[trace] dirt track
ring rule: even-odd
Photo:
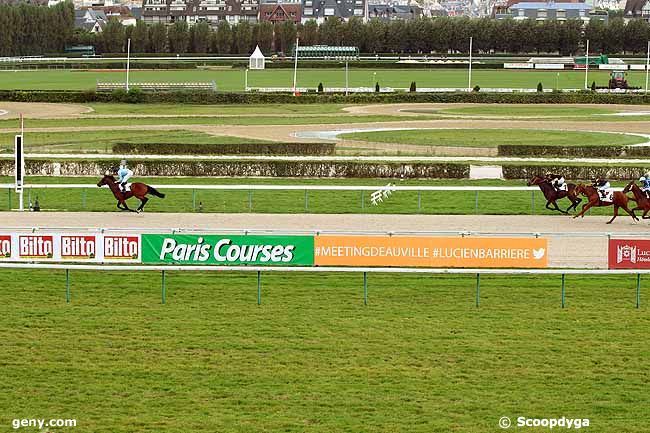
[[[3,102],[0,102],[0,110],[7,111],[5,115],[0,115],[0,119],[11,118],[18,118],[21,113],[27,118],[76,118],[81,114],[91,112],[91,108],[86,106],[75,104],[41,103]]]
[[[58,213],[52,212],[30,213],[0,212],[0,230],[11,228],[98,228],[158,230],[179,228],[221,232],[250,230],[277,230],[286,233],[310,231],[354,231],[399,232],[420,231],[479,232],[493,236],[515,234],[531,236],[536,232],[549,239],[549,266],[554,267],[578,267],[603,268],[607,266],[607,233],[611,233],[613,237],[639,236],[645,238],[650,237],[650,226],[647,222],[633,223],[629,217],[620,217],[611,225],[606,225],[607,217],[588,217],[577,220],[560,216],[481,216],[465,215],[461,216],[399,215],[321,215],[311,214],[301,215],[279,214],[181,214],[159,213],[134,214],[114,213]]]

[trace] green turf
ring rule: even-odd
[[[24,123],[26,128],[58,128],[101,127],[113,126],[118,127],[133,126],[140,127],[149,125],[158,126],[207,125],[298,125],[363,123],[404,121],[404,116],[378,115],[346,115],[296,116],[288,115],[283,117],[273,116],[241,116],[219,117],[146,117],[82,118],[58,119],[30,119]],[[19,121],[15,119],[0,120],[0,129],[10,129],[19,127]],[[422,116],[409,117],[409,120],[431,120],[432,116]]]
[[[70,418],[78,420],[74,431],[101,433],[332,432],[406,433],[499,432],[498,419],[503,416],[589,418],[591,431],[602,433],[636,433],[646,431],[647,372],[650,367],[650,352],[647,337],[650,327],[643,286],[640,311],[635,308],[635,277],[566,277],[566,309],[560,309],[560,277],[482,277],[480,309],[475,307],[474,277],[369,275],[369,306],[363,306],[362,274],[262,274],[262,304],[258,307],[255,273],[167,273],[167,303],[162,306],[159,273],[119,273],[71,272],[71,304],[65,304],[65,279],[63,271],[4,271],[0,272],[0,330],[3,391],[0,395],[0,423],[9,433],[12,418]],[[531,433],[550,431],[530,428]]]
[[[574,106],[533,105],[493,105],[484,105],[443,109],[435,111],[435,113],[448,115],[475,116],[517,117],[541,117],[545,116],[556,117],[571,117],[575,116],[579,117],[600,115],[616,113],[618,111],[610,108]],[[417,113],[419,110],[410,110]]]
[[[193,212],[316,213],[418,214],[446,214],[455,215],[478,214],[513,215],[532,214],[559,215],[544,208],[545,202],[540,191],[466,191],[427,191],[419,193],[415,191],[397,191],[378,206],[373,206],[370,200],[371,191],[310,191],[306,194],[304,190],[290,191],[217,191],[181,189],[168,190],[158,188],[168,196],[164,199],[152,198],[147,205],[147,212]],[[49,189],[29,188],[25,194],[25,201],[38,199],[43,211],[116,211],[114,199],[109,190],[94,187],[99,178],[35,177],[29,176],[27,183],[31,185],[41,183],[65,183],[88,184],[88,189]],[[365,185],[384,186],[390,182],[407,185],[526,186],[524,181],[418,180],[397,181],[393,179],[331,179],[203,178],[138,178],[134,180],[156,185],[175,184],[194,185],[215,184]],[[18,208],[16,193],[3,187],[0,191],[0,211]],[[589,215],[611,215],[612,207],[590,209]],[[0,176],[0,183],[12,183],[13,179]],[[563,208],[569,207],[567,199],[557,202]],[[623,186],[627,183],[611,182],[615,186]]]
[[[208,144],[267,143],[267,141],[229,136],[216,136],[206,133],[181,130],[167,130],[163,131],[149,130],[115,130],[113,131],[79,131],[72,134],[68,132],[29,132],[25,144],[27,151],[52,153],[61,152],[78,152],[111,153],[113,145],[117,143],[171,143],[184,144],[188,143],[197,145]],[[13,152],[15,133],[0,133],[0,152]]]
[[[340,138],[365,141],[427,146],[495,147],[499,145],[536,145],[559,146],[589,146],[612,145],[628,145],[642,143],[648,141],[644,137],[621,134],[615,134],[591,132],[560,131],[521,129],[478,129],[444,129],[440,130],[428,129],[363,132],[340,134]]]
[[[125,73],[121,71],[111,72],[100,72],[60,70],[17,71],[0,71],[0,89],[89,90],[96,88],[96,82],[125,82]],[[354,87],[373,87],[377,81],[382,86],[398,88],[408,88],[411,82],[415,81],[418,87],[467,88],[467,71],[454,69],[351,69],[349,73],[349,86]],[[535,88],[540,81],[544,88],[580,89],[584,88],[584,71],[521,71],[499,70],[473,70],[471,87],[478,85],[484,88]],[[186,70],[156,71],[131,71],[130,82],[180,82],[197,81],[216,82],[218,89],[222,91],[243,91],[245,82],[244,70]],[[298,86],[316,88],[321,81],[325,87],[345,87],[345,69],[298,69]],[[293,71],[289,69],[269,69],[262,71],[249,71],[248,85],[252,87],[280,87],[291,88],[293,84]],[[610,74],[606,71],[589,71],[589,82],[596,81],[597,85],[606,86]],[[643,71],[628,72],[628,81],[631,86],[645,86],[645,75]]]
[[[299,115],[308,114],[323,114],[340,112],[344,105],[336,104],[271,104],[239,105],[202,105],[178,104],[99,104],[88,104],[94,111],[86,114],[87,116],[102,115],[172,115],[176,116],[185,115],[208,115],[212,116],[227,115],[242,115],[295,114]]]

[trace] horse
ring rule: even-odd
[[[645,192],[640,189],[638,185],[636,185],[635,181],[631,181],[628,185],[626,185],[622,192],[626,194],[631,191],[634,196],[633,201],[636,201],[637,205],[638,206],[631,211],[644,210],[642,217],[644,219],[649,219],[650,217],[646,215],[650,210],[650,200],[647,196]]]
[[[131,184],[130,190],[125,193],[122,192],[114,177],[110,173],[106,173],[104,177],[97,183],[98,188],[104,185],[108,185],[117,200],[117,208],[121,210],[135,212],[142,212],[146,203],[150,200],[146,196],[148,193],[160,198],[164,198],[165,194],[161,193],[151,186],[138,182]],[[137,210],[130,209],[127,205],[125,201],[132,197],[137,197],[141,202],[141,203]]]
[[[582,199],[575,192],[576,185],[572,183],[567,183],[567,190],[557,191],[547,179],[541,176],[535,176],[527,182],[528,186],[538,185],[547,201],[546,208],[550,210],[555,210],[565,214],[567,214],[573,209],[577,209],[577,206],[581,203]],[[566,197],[573,203],[564,211],[561,210],[555,201]],[[554,207],[550,207],[551,203]]]
[[[609,224],[618,216],[618,209],[622,208],[632,217],[634,221],[639,221],[634,212],[628,208],[629,197],[625,193],[618,191],[613,192],[612,202],[605,202],[601,201],[599,192],[594,186],[586,186],[582,184],[578,184],[575,189],[575,194],[582,194],[586,196],[588,201],[582,208],[583,209],[572,218],[583,217],[587,210],[593,207],[597,207],[614,205],[614,216],[606,223]]]

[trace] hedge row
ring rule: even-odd
[[[335,143],[243,143],[221,144],[159,143],[115,143],[112,149],[114,154],[143,155],[170,155],[174,154],[187,155],[295,155],[299,156],[318,155],[334,155]]]
[[[122,90],[111,92],[79,91],[44,91],[0,90],[0,101],[31,102],[83,103],[100,102],[159,103],[224,104],[294,103],[299,104],[348,103],[352,104],[391,103],[464,103],[553,104],[559,103],[594,104],[650,104],[650,96],[641,94],[601,94],[593,92],[559,93],[521,93],[505,94],[474,92],[442,93],[417,93],[413,92],[352,94],[348,96],[341,94],[327,94],[311,93],[296,97],[288,93],[226,93],[199,91],[143,92],[137,89],[133,89],[128,93]]]
[[[156,160],[136,161],[130,160],[130,166],[138,176],[238,177],[289,177],[332,178],[425,178],[461,179],[469,177],[469,165],[445,163],[435,164],[417,163],[407,164],[403,163],[363,162],[323,162],[309,161],[300,163],[281,161],[170,161]],[[26,162],[26,174],[34,176],[50,176],[54,175],[73,176],[101,176],[111,166],[105,161],[87,160],[58,162],[31,160]],[[0,175],[13,175],[13,161],[3,159],[0,163]]]
[[[634,147],[618,145],[614,146],[571,146],[519,145],[498,145],[498,155],[505,157],[561,157],[584,158],[625,158],[650,157],[650,147]]]
[[[467,63],[399,63],[395,61],[355,61],[348,61],[348,67],[356,69],[468,69]],[[346,61],[342,60],[325,61],[309,60],[299,60],[299,67],[302,69],[308,69],[312,68],[325,69],[339,68],[344,67]],[[293,69],[294,63],[290,61],[272,61],[265,64],[265,69]],[[474,61],[471,69],[503,69],[503,63],[486,63],[474,64]],[[247,63],[242,65],[233,63],[233,68],[248,67]]]
[[[602,177],[611,180],[626,180],[637,179],[643,174],[647,172],[649,167],[633,166],[593,166],[585,165],[581,166],[575,165],[550,164],[546,165],[503,165],[503,175],[505,179],[530,179],[536,175],[541,175],[547,171],[563,174],[568,181],[579,179],[593,179],[598,177]]]

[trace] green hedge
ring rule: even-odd
[[[650,147],[612,146],[556,146],[534,145],[498,145],[498,156],[509,157],[561,157],[584,158],[629,158],[650,157]]]
[[[438,163],[434,164],[420,163],[349,162],[337,161],[330,162],[316,161],[303,161],[299,162],[285,161],[212,161],[208,160],[186,161],[146,160],[142,161],[130,160],[129,164],[137,176],[239,177],[290,177],[329,178],[385,178],[390,179],[403,178],[444,179],[460,179],[469,177],[469,164]],[[65,176],[101,176],[111,166],[111,162],[91,160],[65,161],[32,160],[26,161],[26,175],[54,175],[55,171]],[[13,160],[0,160],[0,175],[13,175]]]
[[[467,69],[469,65],[462,63],[442,64],[420,63],[397,63],[397,61],[355,61],[348,61],[349,68],[360,69]],[[339,60],[325,61],[319,60],[299,60],[299,67],[302,69],[321,69],[340,68],[345,66],[345,60]],[[295,64],[291,61],[267,61],[265,65],[266,69],[292,69]],[[471,69],[503,69],[503,63],[483,63],[481,64],[473,64]],[[233,62],[233,68],[246,67],[248,64],[240,65]]]
[[[542,175],[548,171],[563,174],[568,181],[578,179],[593,179],[597,177],[603,177],[612,180],[628,180],[637,179],[643,174],[647,172],[650,164],[646,167],[638,166],[605,166],[583,165],[544,164],[536,165],[503,165],[503,175],[505,179],[530,179],[536,175]]]
[[[291,155],[303,156],[320,155],[334,155],[335,143],[244,143],[222,144],[217,143],[211,144],[169,143],[116,143],[113,147],[113,153],[120,154],[136,155],[140,154],[149,155],[169,155],[173,154],[188,155]]]
[[[577,93],[526,93],[503,94],[479,92],[463,93],[421,93],[409,92],[380,94],[374,93],[345,95],[341,94],[319,94],[315,92],[296,97],[288,93],[228,93],[197,91],[153,92],[139,92],[134,88],[129,96],[125,91],[107,92],[83,91],[39,91],[17,90],[0,90],[0,101],[33,102],[55,102],[78,103],[104,102],[157,103],[226,104],[294,103],[299,104],[346,103],[352,104],[391,103],[462,103],[553,104],[557,103],[570,104],[634,104],[645,105],[650,104],[650,97],[642,94],[602,94],[589,92]]]

